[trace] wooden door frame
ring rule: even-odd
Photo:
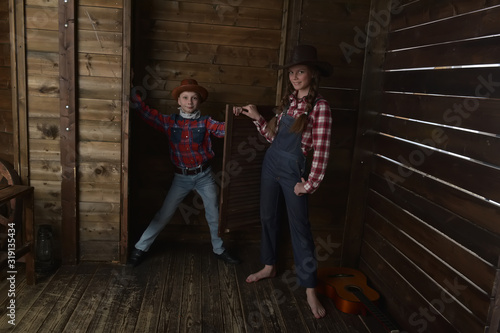
[[[10,42],[11,74],[12,107],[13,129],[13,165],[20,177],[23,184],[29,185],[29,168],[27,106],[26,48],[25,35],[25,17],[24,10],[25,0],[9,0],[9,20]]]
[[[121,147],[122,151],[121,174],[121,194],[120,203],[121,207],[120,226],[120,262],[125,263],[128,256],[128,228],[129,206],[128,201],[129,185],[128,181],[129,173],[129,147],[130,143],[129,139],[130,121],[130,105],[131,77],[131,56],[132,16],[132,0],[124,0],[123,2],[122,61],[122,132]]]

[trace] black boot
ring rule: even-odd
[[[139,265],[143,260],[147,252],[138,249],[134,249],[131,253],[131,254],[127,263],[127,265],[135,267]]]

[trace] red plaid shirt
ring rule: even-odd
[[[313,193],[319,186],[325,175],[330,149],[330,141],[332,120],[330,107],[327,101],[318,95],[313,109],[308,116],[308,125],[306,129],[302,134],[301,147],[304,157],[313,148],[313,158],[311,168],[305,188],[308,193]],[[304,98],[297,99],[296,92],[290,95],[290,105],[286,113],[296,119],[305,112],[306,103]],[[261,115],[259,120],[254,122],[257,126],[260,133],[271,143],[275,138],[271,136],[266,132],[267,123]],[[284,113],[278,114],[277,129]]]
[[[169,137],[170,157],[175,166],[182,168],[194,168],[199,166],[213,158],[215,154],[212,149],[212,144],[210,138],[211,134],[220,138],[225,136],[225,123],[216,121],[210,117],[206,116],[202,116],[196,119],[187,119],[182,117],[178,114],[165,115],[156,110],[149,107],[141,100],[140,96],[136,96],[135,102],[140,115],[149,125],[158,130],[165,133]]]

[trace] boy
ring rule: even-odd
[[[218,235],[218,211],[217,188],[211,172],[210,161],[214,156],[210,138],[211,134],[217,137],[223,137],[225,133],[225,123],[216,121],[208,116],[202,116],[198,106],[207,99],[208,91],[193,79],[186,79],[171,92],[179,105],[179,114],[164,115],[154,109],[150,108],[136,95],[139,114],[152,127],[165,133],[169,138],[170,157],[175,167],[175,174],[171,186],[162,206],[150,223],[135,246],[129,258],[129,265],[136,266],[140,264],[152,244],[156,238],[170,220],[181,202],[192,190],[196,190],[203,200],[207,220],[209,227],[214,255],[219,259],[231,264],[239,264],[239,260],[231,256],[224,248],[222,239]]]

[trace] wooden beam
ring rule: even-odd
[[[350,184],[344,233],[342,245],[342,266],[357,267],[360,259],[364,223],[366,198],[368,191],[368,181],[373,161],[372,155],[374,142],[373,135],[369,130],[378,122],[378,116],[371,110],[376,110],[376,105],[380,105],[380,101],[382,94],[383,74],[381,70],[385,55],[388,25],[384,25],[379,34],[366,43],[364,73],[363,73],[358,122],[354,155],[351,169]],[[387,1],[383,0],[376,0],[371,2],[371,11],[379,12],[386,9]]]
[[[76,264],[78,260],[78,201],[77,164],[77,119],[76,114],[77,110],[76,95],[76,35],[75,4],[74,0],[59,0],[59,51],[60,95],[60,149],[62,174],[61,189],[61,198],[62,220],[61,224],[62,256],[62,264]]]
[[[28,137],[27,91],[26,70],[26,57],[25,28],[24,0],[19,1],[9,0],[9,16],[11,67],[11,78],[13,125],[14,160],[13,164],[19,175],[23,184],[29,184],[29,160]]]
[[[132,20],[131,16],[132,10],[132,5],[131,0],[124,0],[123,7],[123,25],[122,70],[122,137],[121,141],[122,153],[121,178],[121,206],[120,229],[120,262],[125,263],[128,256],[128,192],[129,148],[129,108],[131,80],[131,73],[130,69],[131,59],[131,48]]]

